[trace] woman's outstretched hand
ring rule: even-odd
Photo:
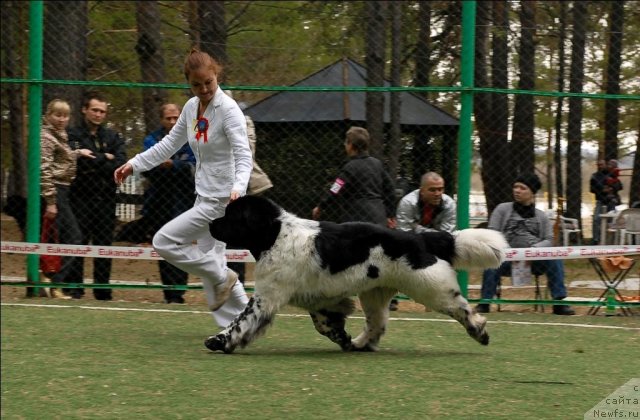
[[[133,169],[131,164],[127,162],[118,168],[114,171],[114,180],[117,185],[119,185],[129,176],[133,173]]]

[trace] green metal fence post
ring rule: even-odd
[[[42,109],[42,83],[30,83],[28,87],[28,108],[30,116],[28,126],[27,180],[28,184],[27,197],[27,213],[26,242],[37,243],[40,239],[40,162],[41,158],[39,137],[40,133]],[[43,1],[31,1],[29,19],[29,78],[33,80],[42,80],[43,72]],[[30,254],[27,259],[27,278],[34,283],[39,282],[39,256],[35,254]],[[40,290],[36,287],[33,291],[34,295],[38,296]]]
[[[461,106],[458,145],[459,166],[458,171],[457,219],[458,229],[469,228],[469,202],[471,179],[471,171],[472,145],[471,137],[472,133],[472,123],[473,93],[472,89],[474,84],[474,56],[476,1],[463,1],[462,18],[462,41],[461,64],[461,84],[464,89],[461,93]],[[464,297],[468,297],[468,273],[464,271],[458,271],[458,280]]]

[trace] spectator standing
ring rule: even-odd
[[[502,232],[512,248],[549,247],[553,245],[553,225],[543,210],[535,209],[535,195],[542,185],[536,174],[520,174],[513,183],[513,193],[514,201],[500,204],[495,208],[490,218],[488,228]],[[562,300],[568,295],[564,283],[564,270],[562,260],[540,260],[527,263],[534,272],[540,272],[546,274],[551,295],[554,300]],[[510,275],[512,265],[510,261],[506,261],[497,269],[489,269],[484,271],[481,292],[482,299],[492,299],[495,295],[500,277]],[[557,315],[572,315],[576,312],[569,305],[553,305],[553,313]],[[476,306],[476,311],[480,313],[490,313],[490,305],[482,303]]]
[[[395,184],[396,204],[407,194],[415,188],[410,180],[406,178],[405,170],[401,167],[399,170],[398,176],[396,177]]]
[[[115,131],[105,125],[108,109],[107,99],[98,92],[90,92],[84,99],[82,113],[84,117],[79,125],[68,130],[69,143],[74,150],[89,149],[93,155],[93,159],[80,158],[77,162],[77,175],[71,186],[72,207],[82,234],[82,244],[90,244],[108,246],[112,245],[115,225],[116,191],[117,187],[111,175],[115,169],[126,161],[125,144],[121,136]],[[109,284],[112,264],[112,258],[94,258],[93,276],[95,284]],[[94,288],[93,293],[97,300],[112,300],[112,290],[107,288]],[[69,292],[73,298],[81,298],[84,294],[84,289],[74,289]],[[84,280],[84,259],[80,266],[79,282]]]
[[[59,99],[54,99],[47,105],[41,128],[41,194],[46,206],[44,217],[55,222],[60,243],[77,245],[82,243],[82,235],[76,218],[71,207],[70,194],[70,186],[76,175],[77,159],[94,159],[93,153],[88,149],[73,150],[69,147],[66,129],[68,125],[70,116],[70,105],[66,101]],[[71,256],[63,256],[60,271],[54,274],[51,280],[55,283],[78,283],[82,281],[81,268],[83,258]],[[50,295],[54,298],[68,298],[60,289],[50,288]]]
[[[337,217],[337,222],[368,222],[395,229],[396,224],[395,213],[396,194],[393,181],[381,161],[369,155],[370,136],[366,129],[359,127],[352,127],[347,131],[344,145],[346,154],[349,160],[342,168],[338,176],[334,181],[328,193],[312,211],[312,219],[319,220],[322,216],[324,211],[328,209]],[[395,305],[390,305],[390,310],[397,310],[397,300],[393,299]]]
[[[595,197],[595,204],[593,213],[592,236],[592,241],[593,245],[597,245],[600,241],[600,229],[601,219],[600,215],[605,211],[607,199],[605,189],[607,185],[607,180],[609,176],[609,171],[605,160],[600,158],[597,162],[597,171],[592,174],[590,180],[590,191]]]
[[[252,155],[253,165],[247,190],[247,195],[261,195],[269,189],[273,187],[273,185],[269,177],[264,170],[260,167],[256,161],[256,145],[257,139],[255,131],[255,126],[251,117],[245,114],[245,117],[247,125],[247,134],[249,141]],[[244,285],[245,279],[246,263],[242,262],[228,262],[228,267],[238,273],[239,279]],[[231,92],[226,92],[232,97]]]
[[[380,160],[369,155],[368,151],[370,140],[368,131],[360,127],[352,127],[347,131],[344,146],[349,160],[343,167],[324,198],[312,211],[312,218],[319,221],[325,209],[337,210],[337,223],[357,221],[373,223],[391,228],[395,228],[395,191],[393,182]]]
[[[608,177],[606,180],[606,185],[604,189],[605,197],[606,210],[609,211],[615,210],[616,206],[621,204],[622,201],[620,197],[619,192],[623,189],[623,185],[619,177],[620,171],[618,167],[618,162],[614,159],[610,159],[607,163],[608,173],[609,171]]]
[[[456,228],[456,204],[454,199],[444,193],[445,184],[442,176],[435,172],[427,172],[421,178],[420,187],[401,198],[397,210],[396,216],[398,229],[405,231],[421,232],[426,231],[444,231],[452,233]],[[398,304],[397,299],[392,299],[389,310],[397,310]]]
[[[151,223],[150,230],[151,234],[155,234],[163,225],[192,207],[194,203],[195,195],[194,175],[195,169],[195,157],[188,143],[184,143],[173,155],[156,167],[141,174],[150,182],[145,194],[145,200],[142,211],[142,216]],[[171,130],[178,120],[181,110],[179,106],[171,102],[162,106],[160,110],[160,119],[161,127],[147,135],[143,142],[144,151],[150,149],[163,139]],[[158,263],[161,280],[163,285],[186,285],[188,281],[188,273],[161,259]],[[185,290],[163,290],[165,303],[184,303]]]
[[[593,173],[590,179],[590,192],[594,194],[595,204],[593,213],[592,240],[593,245],[600,244],[601,214],[614,210],[616,206],[621,203],[619,192],[622,190],[623,186],[619,178],[619,171],[617,161],[613,159],[607,161],[600,158],[597,162],[597,171]]]
[[[246,191],[252,167],[252,160],[245,117],[236,102],[224,93],[218,85],[218,78],[223,68],[207,53],[192,49],[184,61],[184,73],[192,92],[196,96],[187,101],[175,125],[168,135],[151,148],[139,154],[114,171],[113,176],[118,185],[134,172],[146,171],[165,161],[188,142],[196,157],[195,188],[197,196],[193,207],[164,225],[154,236],[153,245],[157,252],[170,263],[183,270],[202,279],[210,310],[218,326],[225,327],[245,308],[248,301],[244,288],[238,280],[238,274],[226,267],[225,243],[215,240],[210,234],[209,225],[212,220],[223,216],[227,204],[243,195]]]
[[[254,123],[250,116],[245,115],[247,126],[247,133],[250,144],[251,152],[252,152],[253,166],[248,186],[247,194],[252,195],[260,195],[269,189],[273,187],[273,185],[269,177],[256,161],[256,144],[257,140]]]

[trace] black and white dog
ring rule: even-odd
[[[460,292],[454,268],[496,268],[502,263],[507,243],[500,232],[484,229],[465,229],[454,235],[444,232],[410,233],[381,227],[367,223],[347,223],[339,224],[302,219],[286,211],[270,200],[254,196],[245,196],[229,204],[224,217],[214,220],[210,226],[211,235],[231,247],[249,249],[257,261],[255,291],[246,308],[227,328],[205,341],[206,348],[232,353],[237,346],[244,347],[260,335],[272,322],[277,311],[288,303],[308,310],[317,331],[337,344],[345,351],[375,351],[386,328],[389,314],[388,307],[390,299],[399,291],[431,309],[449,315],[464,326],[468,334],[485,346],[489,342],[485,317],[475,313]],[[354,311],[353,295],[359,297],[367,321],[362,333],[354,340],[345,330],[346,317]]]

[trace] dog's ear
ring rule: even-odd
[[[235,220],[239,219],[253,227],[257,227],[260,222],[277,218],[280,214],[280,208],[275,203],[268,199],[257,196],[244,196],[228,204],[225,214],[228,216],[232,216]]]
[[[281,214],[282,210],[279,206],[272,201],[266,198],[255,196],[248,196],[247,205],[244,210],[245,210],[244,217],[251,227],[258,228],[261,230],[270,230],[270,228],[277,220]]]
[[[210,224],[209,228],[212,236],[217,239],[226,242],[228,246],[243,247],[249,249],[256,258],[265,250],[270,248],[277,238],[281,224],[279,217],[282,211],[280,207],[268,199],[254,196],[244,196],[232,202],[227,206],[224,217],[213,220]]]

